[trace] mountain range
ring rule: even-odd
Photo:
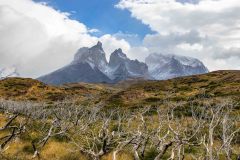
[[[146,59],[146,63],[140,62],[137,60],[133,60],[129,59],[125,53],[120,49],[115,50],[110,56],[109,62],[107,62],[105,53],[102,47],[102,43],[98,42],[95,46],[89,48],[87,47],[80,48],[75,55],[73,61],[69,64],[53,72],[43,76],[39,77],[38,80],[48,84],[52,84],[57,85],[67,83],[81,82],[94,83],[116,83],[120,81],[135,78],[139,78],[151,80],[157,80],[168,79],[176,77],[206,73],[209,71],[200,60],[194,58],[174,55],[166,55],[154,53],[149,55]]]

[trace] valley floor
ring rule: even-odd
[[[91,84],[79,83],[60,86],[49,86],[32,79],[11,78],[0,81],[0,159],[13,160],[39,159],[50,160],[130,160],[192,159],[221,160],[237,159],[240,154],[240,71],[219,71],[206,74],[179,78],[163,81],[130,80],[113,85],[101,84]]]

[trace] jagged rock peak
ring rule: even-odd
[[[127,57],[127,55],[123,53],[122,49],[120,48],[116,50],[110,55],[113,56],[118,57],[124,59],[128,58]]]
[[[102,71],[104,70],[107,64],[107,59],[106,61],[105,53],[102,47],[102,43],[100,42],[97,43],[97,44],[90,48],[84,47],[79,49],[77,53],[75,54],[74,59],[72,63],[72,64],[81,63],[89,63],[94,69],[95,65],[97,67]]]
[[[122,49],[120,48],[118,49],[116,49],[115,52],[118,52],[123,53]]]
[[[95,50],[99,50],[102,51],[98,53],[103,53],[104,52],[102,46],[102,44],[99,40],[96,45],[92,46],[90,49]]]
[[[98,41],[96,46],[102,47],[102,43],[99,41]]]

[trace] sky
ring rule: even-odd
[[[143,24],[138,20],[132,17],[130,12],[126,10],[121,10],[114,7],[120,0],[89,0],[91,1],[83,0],[51,0],[45,1],[39,0],[35,0],[35,2],[47,2],[51,6],[64,12],[68,12],[72,14],[70,17],[71,19],[75,19],[81,22],[90,28],[94,28],[99,30],[99,33],[93,35],[100,36],[106,34],[115,34],[120,32],[132,34],[138,34],[139,38],[143,38],[147,34],[152,32],[148,26]]]
[[[129,58],[143,61],[150,53],[175,54],[198,58],[207,66],[210,71],[225,69],[240,69],[240,13],[239,15],[240,4],[240,0],[87,0],[0,0],[0,68],[15,66],[22,76],[35,78],[53,71],[71,62],[76,51],[80,48],[85,46],[89,47],[101,40],[104,49],[108,58],[115,49],[122,48]]]

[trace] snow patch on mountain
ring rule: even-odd
[[[17,71],[16,67],[5,67],[7,68],[0,69],[0,79],[3,79],[9,77],[19,77],[20,75]]]
[[[177,55],[172,54],[164,55],[166,54],[153,53],[148,56],[145,61],[148,66],[150,74],[154,79],[160,80],[173,78],[183,76],[199,74],[207,73],[208,69],[206,68],[202,62],[195,58]]]
[[[121,49],[117,49],[111,54],[109,63],[108,67],[110,71],[109,73],[108,71],[108,75],[111,79],[115,79],[116,81],[123,80],[130,78],[139,78],[139,77],[148,79],[149,77],[148,68],[146,64],[138,61],[139,60],[131,60],[127,57],[126,53],[125,55]]]
[[[96,45],[90,48],[86,47],[80,48],[75,55],[73,62],[71,64],[87,63],[94,69],[95,67],[99,69],[100,71],[105,72],[105,71],[107,67],[107,63],[108,65],[106,58],[105,53],[102,47],[102,43],[100,42],[99,41]]]

